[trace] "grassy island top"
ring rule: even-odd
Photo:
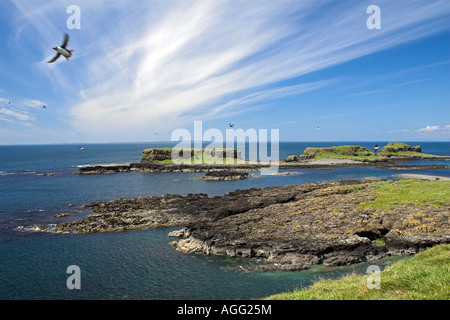
[[[441,157],[434,155],[421,153],[421,146],[410,146],[404,143],[394,143],[390,142],[377,152],[358,145],[345,145],[319,148],[317,147],[307,147],[301,156],[293,155],[281,160],[286,162],[296,162],[300,160],[305,160],[310,161],[326,159],[341,159],[365,161],[383,161],[388,158],[426,158]],[[206,148],[202,149],[190,148],[148,148],[143,151],[141,163],[167,163],[167,164],[184,162],[185,163],[219,163],[234,164],[239,163],[241,164],[248,163],[241,158],[241,151],[229,148]],[[174,159],[174,154],[177,159]]]
[[[421,153],[421,146],[410,146],[404,143],[392,143],[392,142],[381,148],[377,153],[364,147],[353,145],[347,145],[319,148],[308,147],[300,157],[300,159],[307,160],[317,160],[329,158],[336,159],[372,160],[383,159],[387,157],[405,157],[424,158],[437,157],[434,155]]]
[[[238,161],[244,163],[245,161],[241,159],[241,153],[235,149],[225,148],[212,148],[214,149],[206,148],[202,149],[188,148],[150,148],[144,150],[141,161],[143,163],[168,163],[166,164],[183,162],[190,163],[234,163]],[[173,159],[174,155],[177,159]]]
[[[420,145],[416,146],[410,146],[404,143],[392,143],[392,142],[382,148],[378,153],[378,155],[383,156],[397,156],[420,157],[434,157],[434,155],[429,154],[425,154],[421,152],[421,147]]]
[[[345,145],[341,146],[337,146],[321,148],[308,147],[300,157],[300,159],[309,160],[318,160],[326,158],[341,159],[373,159],[378,158],[373,151],[369,150],[364,147],[349,145]]]

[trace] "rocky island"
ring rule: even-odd
[[[441,243],[450,243],[450,181],[426,181],[414,180],[384,181],[374,178],[367,178],[360,181],[338,181],[233,191],[223,196],[209,197],[205,194],[171,195],[144,197],[133,199],[117,199],[111,202],[97,202],[86,205],[93,210],[92,214],[80,220],[60,223],[55,230],[76,233],[107,232],[173,226],[183,227],[178,231],[170,234],[181,239],[172,243],[175,249],[185,253],[193,253],[251,258],[254,263],[251,271],[280,270],[299,270],[321,263],[330,266],[343,265],[378,259],[392,255],[409,255]]]
[[[226,170],[228,171],[212,171],[208,172],[201,177],[199,178],[192,178],[194,179],[210,181],[225,181],[236,180],[247,179],[251,177],[250,173],[244,172],[230,171]]]
[[[450,181],[444,177],[410,175],[399,175],[400,181],[381,181],[375,178],[367,178],[360,181],[339,181],[239,190],[220,196],[210,197],[204,194],[170,195],[121,199],[110,202],[97,202],[86,205],[93,213],[80,220],[59,223],[54,230],[75,233],[109,232],[175,226],[180,226],[180,230],[173,232],[169,235],[180,239],[172,242],[173,247],[182,252],[250,258],[254,263],[251,271],[304,269],[319,263],[330,266],[343,265],[379,259],[391,255],[406,255],[416,253],[436,244],[450,243]],[[271,164],[266,163],[243,161],[238,151],[233,149],[189,149],[151,148],[143,151],[141,162],[120,164],[94,165],[79,168],[76,174],[93,174],[137,171],[142,172],[206,172],[199,179],[217,181],[243,179],[251,177],[247,171],[255,171]],[[341,166],[370,166],[378,168],[403,169],[425,169],[450,168],[450,165],[400,165],[397,160],[450,160],[450,156],[441,156],[422,154],[420,146],[411,146],[401,143],[389,143],[377,152],[358,146],[340,146],[324,148],[307,148],[302,155],[292,155],[278,162],[280,168],[313,168],[320,169]],[[183,158],[183,162],[173,161],[173,154]]]
[[[128,172],[204,172],[233,170],[234,171],[255,171],[270,167],[271,162],[257,162],[243,160],[239,151],[232,149],[196,149],[150,148],[143,151],[141,161],[115,164],[96,164],[79,166],[78,170],[73,174],[102,174]],[[450,168],[450,165],[408,165],[398,164],[397,160],[416,160],[420,159],[431,160],[450,160],[450,156],[422,154],[420,146],[412,147],[402,143],[389,143],[376,154],[372,151],[360,146],[340,146],[324,148],[307,148],[301,156],[292,155],[284,159],[280,159],[277,164],[280,169],[300,168],[309,169],[318,169],[334,167],[344,167],[371,166],[379,168],[398,169],[422,169],[426,166],[427,169],[435,169]],[[183,161],[175,161],[171,159],[174,151]]]

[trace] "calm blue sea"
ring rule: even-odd
[[[214,196],[241,189],[344,179],[360,179],[369,175],[390,180],[395,173],[419,173],[450,176],[450,170],[386,170],[371,168],[340,168],[328,170],[295,169],[299,174],[284,176],[263,176],[246,180],[215,182],[189,179],[202,173],[124,173],[105,175],[72,175],[79,165],[99,163],[139,162],[143,149],[151,147],[174,147],[174,142],[106,144],[85,144],[83,153],[77,145],[0,146],[0,299],[252,299],[311,285],[318,278],[335,278],[352,271],[365,273],[367,264],[335,268],[316,266],[308,270],[293,272],[246,273],[241,269],[248,261],[243,259],[182,254],[174,250],[168,243],[173,240],[166,235],[174,228],[153,229],[115,233],[93,234],[68,234],[34,231],[37,224],[50,224],[82,217],[90,213],[82,205],[95,201],[107,201],[115,199],[150,195],[204,193]],[[280,159],[293,154],[300,155],[308,145],[319,147],[348,144],[355,144],[371,148],[376,144],[383,146],[387,142],[280,142]],[[419,142],[410,144],[421,144],[423,153],[450,155],[450,142]],[[69,275],[66,271],[69,265],[78,265],[81,271],[81,289],[69,290],[65,284]],[[421,164],[450,164],[449,161],[426,161]],[[64,218],[55,218],[54,213],[76,213]],[[55,173],[44,177],[43,173]]]

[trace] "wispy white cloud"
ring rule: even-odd
[[[421,128],[416,130],[416,132],[431,132],[441,129],[441,127],[439,126],[426,126],[425,128]]]
[[[406,133],[412,135],[422,136],[426,135],[439,136],[445,137],[443,136],[450,136],[450,125],[441,126],[439,125],[428,125],[424,127],[417,129],[398,129],[387,132],[391,134],[394,133]]]
[[[353,93],[348,95],[348,97],[362,97],[370,95],[376,95],[388,92],[392,92],[392,89],[396,89],[396,88],[408,86],[426,81],[427,79],[417,79],[419,80],[408,81],[389,85],[379,89],[359,92]],[[393,75],[389,75],[382,78],[392,78]]]
[[[127,134],[131,135],[141,133],[155,126],[176,127],[191,121],[193,117],[212,118],[234,111],[237,106],[256,107],[260,103],[321,88],[326,82],[294,84],[288,81],[318,70],[333,66],[441,31],[447,26],[443,21],[450,11],[445,1],[381,1],[383,23],[381,30],[367,30],[366,25],[366,9],[371,1],[259,1],[257,5],[251,1],[150,1],[116,2],[78,1],[82,12],[82,32],[86,40],[78,40],[83,49],[72,61],[79,66],[70,77],[61,71],[61,64],[56,64],[47,70],[55,85],[69,89],[75,76],[79,81],[75,87],[80,99],[73,104],[70,112],[71,124],[79,131],[94,135]],[[63,6],[59,3],[29,11],[25,1],[18,4],[24,14],[23,19],[37,26],[38,32],[47,39],[61,33],[51,18]],[[403,12],[402,18],[397,17],[399,12]]]
[[[369,95],[379,94],[380,93],[386,92],[390,89],[385,88],[387,89],[382,89],[366,91],[350,94],[349,97],[359,97]]]
[[[3,115],[9,116],[17,120],[26,121],[33,120],[34,118],[32,117],[26,112],[15,111],[10,109],[4,108],[0,108],[0,114]],[[9,120],[11,120],[11,118],[6,118],[2,117],[2,119]]]
[[[36,117],[32,113],[33,109],[41,108],[46,104],[41,101],[34,99],[23,98],[11,101],[11,100],[4,98],[0,98],[0,121],[14,122],[18,121],[23,125],[28,125],[30,121],[35,121]]]
[[[447,125],[443,127],[436,125],[432,126],[428,125],[429,126],[415,130],[416,132],[423,133],[427,133],[446,132],[450,133],[450,125]]]
[[[45,103],[40,100],[34,99],[28,99],[26,98],[18,101],[14,101],[14,106],[20,108],[41,108],[46,105],[45,104]]]
[[[202,117],[206,119],[210,117],[226,117],[230,112],[234,114],[238,107],[245,110],[248,106],[250,104],[265,102],[288,96],[298,95],[324,87],[334,82],[334,80],[325,80],[323,81],[319,81],[313,82],[270,89],[264,89],[255,92],[253,91],[238,98],[227,100],[224,104],[215,106],[211,111],[202,113]]]

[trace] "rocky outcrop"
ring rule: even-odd
[[[118,173],[129,172],[133,169],[133,164],[131,163],[125,163],[121,164],[116,164],[112,165],[108,164],[100,165],[102,164],[96,165],[92,165],[80,166],[77,171],[73,172],[73,174],[107,174]]]
[[[182,231],[183,239],[176,243],[176,249],[186,253],[197,253],[223,255],[234,257],[245,257],[260,258],[259,263],[254,265],[254,270],[297,270],[307,268],[314,264],[321,263],[328,266],[344,265],[373,260],[392,255],[404,255],[416,253],[436,244],[443,243],[450,243],[450,225],[447,212],[448,208],[400,206],[389,212],[379,211],[372,209],[359,210],[358,203],[371,197],[373,180],[366,184],[361,184],[358,190],[337,184],[309,191],[295,200],[252,210],[243,214],[228,216],[219,220],[207,221],[190,226]]]
[[[58,224],[59,231],[78,233],[106,232],[159,227],[194,224],[203,221],[220,219],[226,216],[238,214],[260,207],[265,207],[272,204],[288,202],[296,197],[296,189],[289,186],[260,189],[256,188],[247,190],[238,190],[227,194],[223,196],[209,197],[205,194],[171,195],[144,197],[132,199],[117,199],[111,202],[94,202],[85,206],[93,210],[93,214],[81,220]],[[307,191],[314,186],[306,186]]]
[[[414,146],[410,146],[404,143],[389,143],[381,149],[379,150],[378,154],[381,155],[395,155],[404,152],[421,153],[421,147],[420,145]]]
[[[235,170],[250,171],[258,171],[265,167],[268,168],[268,164],[257,163],[233,164],[182,164],[160,163],[127,163],[129,164],[105,165],[88,165],[79,167],[73,174],[103,174],[133,172],[145,172],[149,173],[158,172],[202,172]],[[377,159],[361,159],[357,161],[346,159],[329,159],[317,160],[310,162],[309,160],[303,161],[302,160],[289,162],[280,161],[279,165],[279,169],[322,169],[338,167],[360,167],[369,166],[384,169],[406,170],[441,169],[449,169],[450,165],[425,165],[427,164],[414,165],[398,164],[393,160],[389,160],[385,158]],[[449,156],[434,157],[436,158],[426,158],[429,160],[450,160]]]
[[[305,160],[317,159],[326,158],[331,158],[354,157],[374,157],[375,153],[369,150],[364,147],[358,146],[349,145],[347,146],[339,146],[320,148],[316,148],[308,147],[300,157],[300,159]]]
[[[236,180],[247,179],[251,177],[249,173],[245,172],[229,171],[212,171],[205,174],[200,178],[197,178],[201,180],[212,181],[225,181]]]
[[[176,163],[177,159],[192,160],[192,163],[198,163],[200,164],[206,161],[212,162],[213,158],[217,161],[222,161],[227,158],[236,159],[241,159],[241,152],[235,149],[219,148],[209,149],[207,148],[203,149],[181,148],[150,148],[143,151],[141,162],[142,164],[163,162]]]
[[[307,268],[314,264],[321,263],[332,266],[343,265],[382,258],[386,256],[412,254],[439,243],[450,243],[450,223],[448,217],[448,207],[428,206],[397,206],[391,210],[361,209],[359,203],[372,199],[379,179],[366,179],[362,181],[337,181],[300,185],[238,190],[222,196],[210,197],[204,194],[169,195],[128,199],[117,199],[111,202],[96,202],[88,205],[94,213],[80,221],[65,222],[58,225],[56,230],[75,233],[104,232],[171,226],[184,226],[170,235],[180,239],[171,243],[180,252],[254,258],[253,271],[278,270],[297,270]]]
[[[285,162],[298,162],[299,160],[298,156],[296,155],[291,155],[286,158],[281,161]]]
[[[136,163],[100,164],[82,165],[72,174],[102,174],[137,171],[142,172],[205,172],[231,170],[257,171],[263,168],[270,167],[271,163],[265,162],[252,162],[242,160],[240,150],[222,148],[208,149],[196,149],[186,148],[182,149],[162,148],[150,148],[143,151],[141,162]],[[450,168],[450,165],[412,165],[398,164],[395,160],[416,159],[439,160],[450,160],[450,156],[432,155],[422,154],[420,146],[413,147],[400,143],[389,143],[375,155],[372,151],[360,146],[340,146],[325,148],[307,148],[301,156],[291,155],[284,159],[279,159],[278,169],[302,168],[309,169],[320,169],[347,166],[347,167],[368,166],[390,169],[406,169],[410,170]],[[173,161],[172,156],[174,150],[180,159]]]
[[[152,149],[147,149],[143,150],[142,158],[141,159],[141,163],[152,163],[160,161],[171,160],[172,149],[168,148],[150,148]]]

